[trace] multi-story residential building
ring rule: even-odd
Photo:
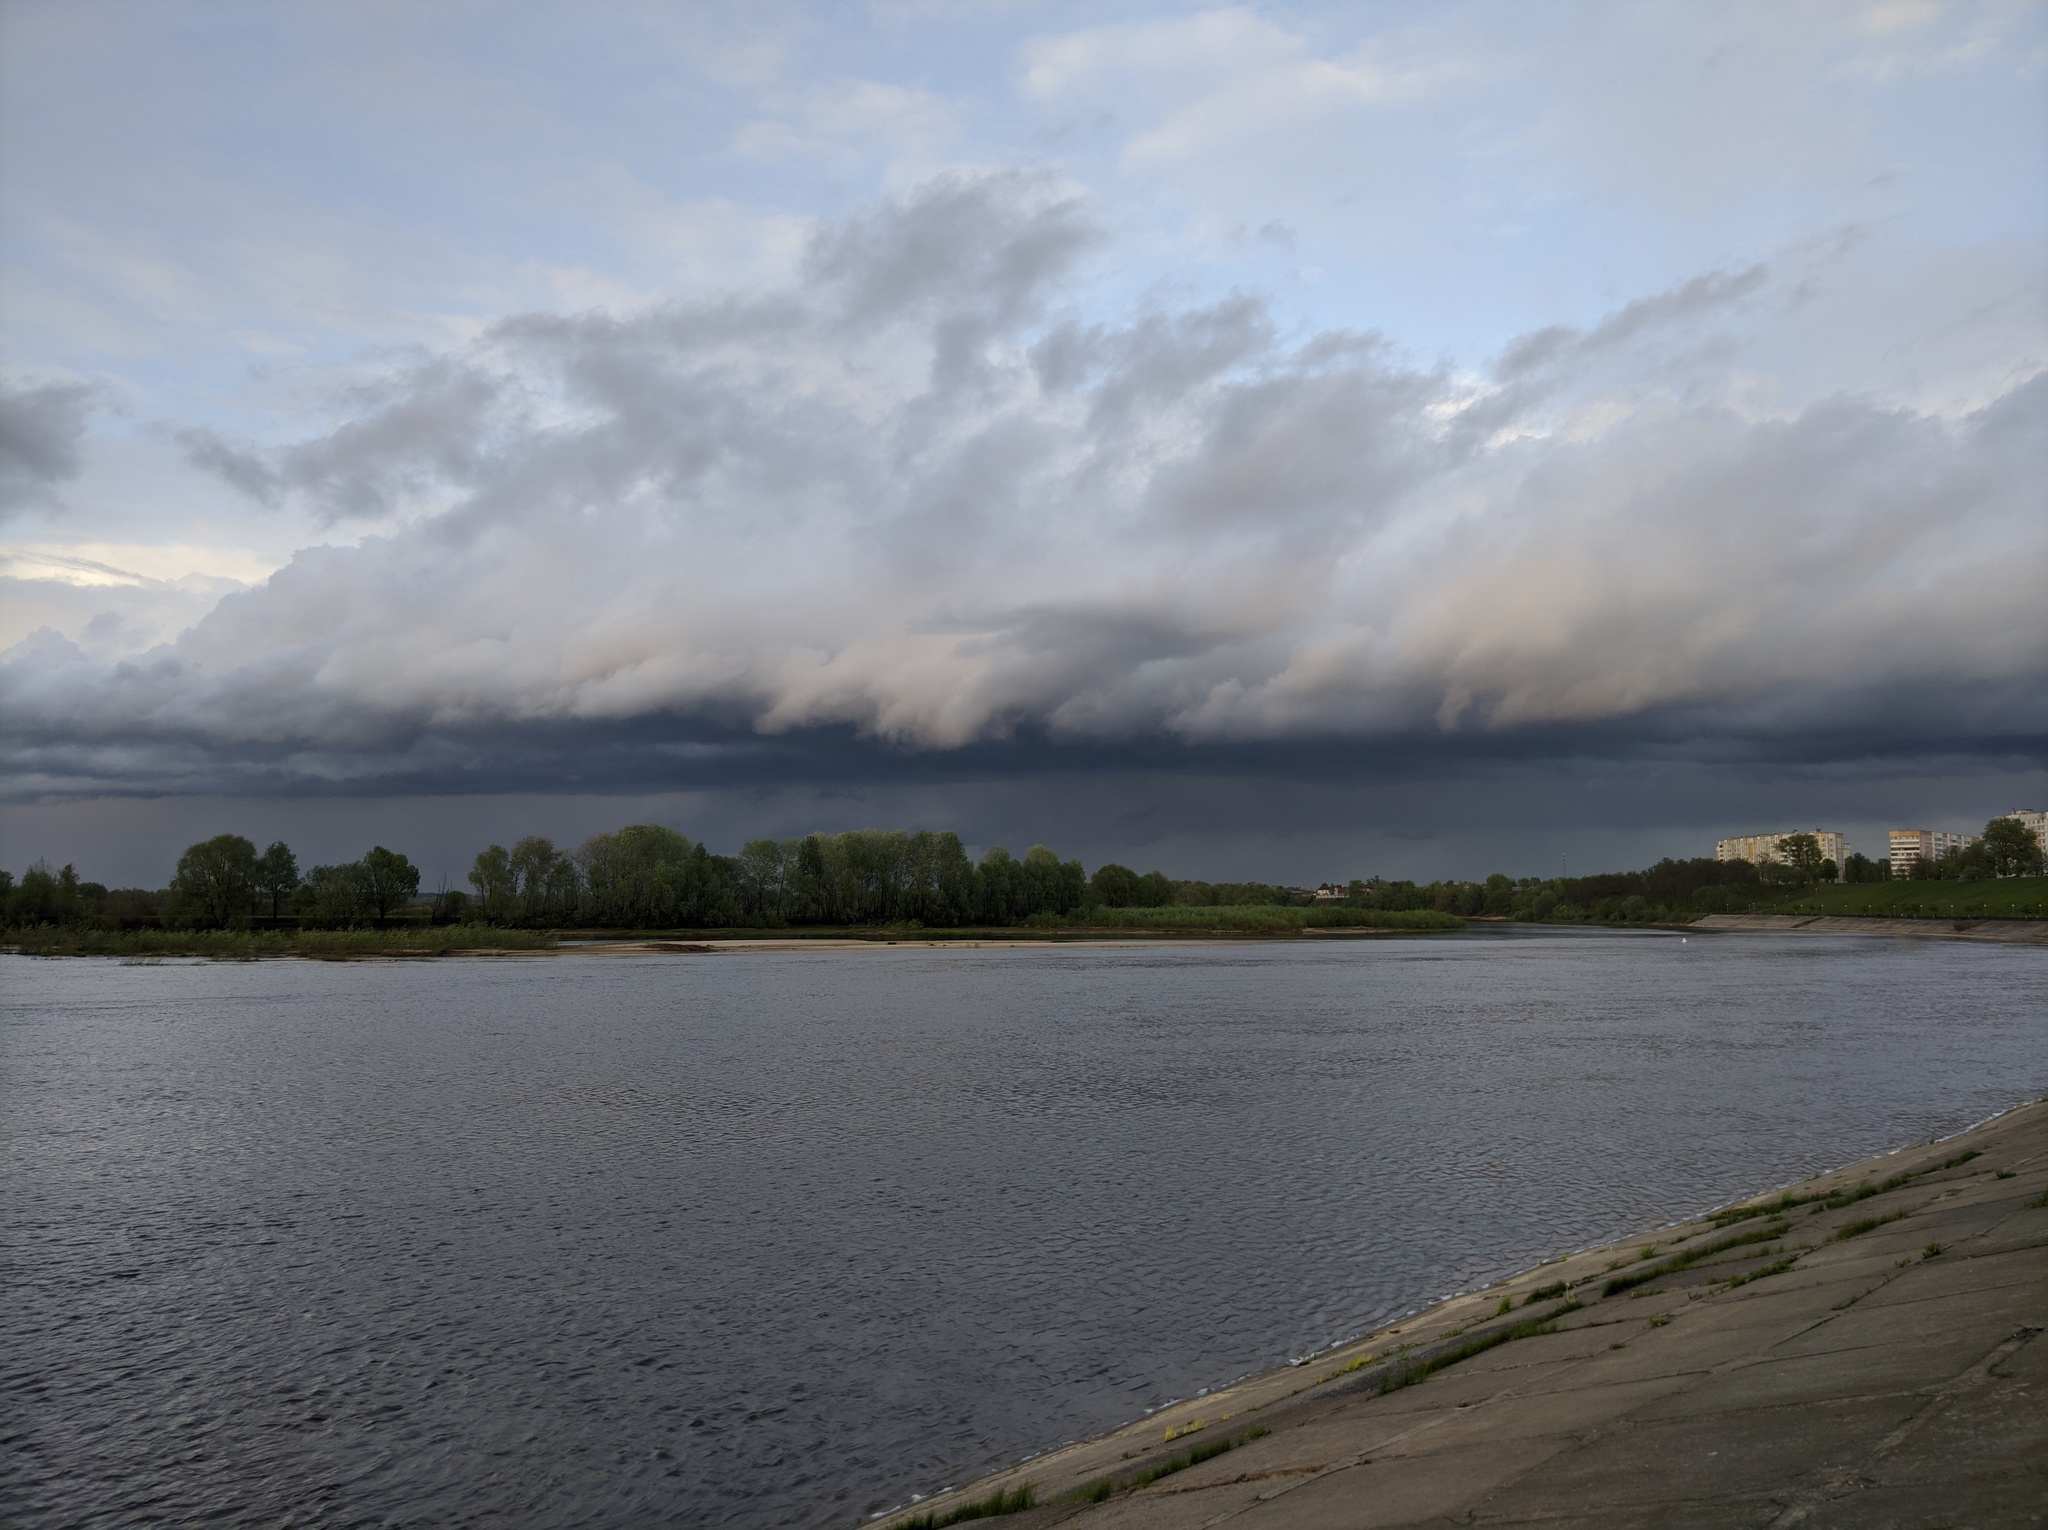
[[[1978,836],[1921,829],[1896,829],[1889,831],[1890,875],[1896,880],[1910,877],[1915,867],[1923,861],[1931,862],[1958,852],[1974,842]]]
[[[1812,830],[1728,837],[1717,841],[1715,859],[1722,862],[1747,861],[1758,866],[1783,862],[1780,843],[1798,832],[1811,833],[1818,842],[1823,859],[1835,862],[1838,881],[1845,877],[1850,848],[1843,834],[1828,831]]]

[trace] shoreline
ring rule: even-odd
[[[218,951],[202,949],[122,950],[34,950],[0,940],[0,954],[53,958],[90,957],[136,964],[175,960],[252,961],[299,960],[328,961],[434,960],[449,957],[546,957],[568,955],[624,956],[903,949],[944,950],[1047,950],[1075,948],[1202,946],[1399,939],[1511,930],[1533,934],[1595,931],[1642,935],[1830,934],[1959,941],[1981,944],[2048,947],[2048,920],[1756,914],[1707,915],[1689,924],[1540,923],[1471,916],[1456,930],[1370,926],[1307,926],[1271,929],[1208,928],[1187,930],[1091,928],[1039,931],[1000,930],[961,936],[928,933],[799,935],[671,934],[570,936],[551,945],[408,947],[400,940],[387,949],[312,951],[261,949]]]
[[[1707,915],[1686,928],[1708,933],[1869,934],[1908,938],[1960,940],[2004,944],[2048,945],[2048,921],[1988,918],[1923,918],[1919,917],[1755,914]]]
[[[1358,926],[1268,930],[1203,929],[1187,931],[1144,930],[1123,933],[1112,930],[951,937],[922,935],[729,936],[651,935],[572,939],[549,945],[410,947],[399,941],[387,949],[309,951],[258,948],[245,950],[170,949],[125,951],[35,950],[0,941],[0,954],[43,959],[101,959],[136,965],[188,960],[230,962],[293,961],[428,961],[449,958],[543,958],[570,955],[623,956],[906,949],[1056,949],[1176,946],[1433,937],[1466,933],[1463,929],[1422,929]]]
[[[1437,1523],[1471,1514],[1508,1524],[1571,1513],[1574,1525],[1661,1523],[1788,1523],[1838,1500],[1861,1507],[1839,1523],[1866,1523],[1893,1487],[1955,1510],[2048,1509],[2048,1419],[2023,1377],[2048,1383],[2048,1283],[2048,1098],[2016,1106],[1958,1133],[1870,1157],[1681,1221],[1574,1252],[1421,1309],[1348,1342],[1161,1407],[1112,1431],[1036,1455],[975,1481],[862,1517],[879,1530],[909,1530],[994,1501],[1018,1529],[1057,1523],[1164,1526],[1250,1517],[1263,1527]],[[1934,1425],[1968,1415],[1979,1451],[1951,1460]],[[1905,1450],[1901,1430],[1929,1435],[1927,1461]],[[1657,1498],[1663,1479],[1693,1485]],[[1822,1427],[1829,1410],[1851,1424]],[[1758,1431],[1792,1437],[1767,1446]]]

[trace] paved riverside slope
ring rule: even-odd
[[[1572,1257],[1447,1304],[1302,1367],[1253,1379],[916,1507],[939,1517],[999,1490],[1033,1484],[1040,1506],[1002,1520],[1005,1530],[1060,1524],[1099,1530],[1221,1525],[1246,1530],[1481,1524],[1568,1527],[1950,1527],[2048,1524],[2048,1104],[2034,1104],[1961,1136],[1828,1174],[1726,1213]],[[1229,1440],[1234,1448],[1132,1487],[1148,1470]],[[1454,1356],[1519,1324],[1551,1329]],[[1433,1360],[1451,1362],[1411,1383],[1391,1386]],[[1611,1293],[1609,1283],[1645,1274],[1651,1278]]]
[[[1853,933],[2020,944],[2048,945],[2048,920],[1965,918],[1924,918],[1758,914],[1705,915],[1686,928],[1709,932],[1792,932],[1830,934]]]

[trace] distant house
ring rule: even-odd
[[[1894,829],[1889,832],[1891,876],[1895,879],[1909,878],[1916,866],[1924,861],[1930,863],[1961,850],[1975,842],[1978,836],[1922,829]]]
[[[1822,858],[1836,864],[1838,881],[1845,880],[1850,848],[1844,836],[1839,833],[1817,829],[1730,837],[1718,840],[1714,859],[1721,862],[1746,861],[1759,866],[1784,863],[1781,844],[1795,833],[1811,833],[1818,842]]]

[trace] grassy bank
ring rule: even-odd
[[[477,950],[530,950],[551,948],[557,943],[553,934],[469,925],[402,929],[281,932],[253,931],[98,930],[75,927],[43,927],[11,932],[4,937],[4,947],[20,954],[43,956],[91,956],[136,959],[191,957],[229,961],[293,956],[321,959],[438,955]]]
[[[1092,909],[1072,916],[1073,924],[1090,928],[1168,932],[1220,931],[1238,933],[1285,933],[1311,929],[1369,929],[1419,931],[1450,931],[1464,928],[1464,921],[1452,915],[1425,910],[1395,911],[1341,907],[1244,906],[1181,906],[1156,908]]]
[[[1820,886],[1787,891],[1782,898],[1761,895],[1752,900],[1752,912],[1846,916],[1956,918],[2048,918],[2048,876],[1971,882],[1925,881]]]

